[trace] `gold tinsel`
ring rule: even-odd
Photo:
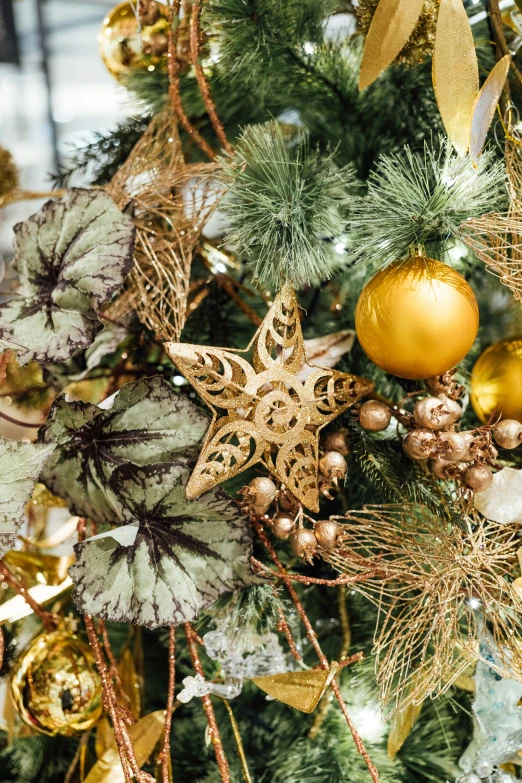
[[[351,575],[374,570],[372,576],[352,586],[369,597],[379,607],[380,621],[376,636],[377,675],[382,701],[396,711],[443,693],[467,668],[471,660],[479,656],[478,641],[486,629],[491,633],[496,650],[502,662],[499,674],[522,680],[522,600],[512,587],[511,580],[518,572],[519,525],[491,523],[475,512],[462,514],[463,528],[449,524],[423,507],[408,505],[369,506],[335,520],[345,522],[337,550],[324,556],[338,571]]]
[[[396,64],[402,64],[408,67],[413,67],[422,63],[432,54],[434,49],[436,24],[440,0],[425,0],[424,7],[422,12],[410,38],[395,60]],[[368,31],[379,0],[360,0],[355,10],[359,30],[365,36]]]
[[[510,202],[508,213],[490,213],[478,218],[468,220],[459,227],[460,234],[463,241],[512,292],[515,301],[522,302],[522,147],[518,142],[507,140],[505,153],[507,180]]]
[[[192,257],[202,229],[217,203],[217,194],[213,176],[217,168],[215,164],[185,164],[176,121],[168,107],[154,118],[126,161],[106,189],[121,209],[132,209],[136,226],[135,266],[129,277],[124,293],[111,308],[110,315],[117,318],[134,308],[142,323],[155,332],[159,339],[177,341],[185,323]]]

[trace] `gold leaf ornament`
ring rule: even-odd
[[[462,0],[441,0],[437,24],[435,45],[432,68],[433,82],[437,103],[447,135],[460,155],[465,155],[469,146],[470,130],[479,84],[478,64],[474,44],[473,36]]]
[[[372,19],[365,43],[361,65],[359,81],[359,89],[363,90],[379,77],[388,66],[392,63],[408,40],[419,18],[423,8],[424,0],[380,0]]]
[[[302,712],[309,713],[314,711],[339,668],[338,662],[332,662],[329,669],[314,669],[303,671],[287,672],[253,678],[252,681],[262,690],[270,696]]]
[[[390,731],[388,736],[387,749],[389,758],[394,759],[410,733],[422,709],[422,702],[418,704],[409,703],[402,711],[396,713],[391,720]]]
[[[159,710],[149,714],[128,728],[128,732],[133,745],[137,763],[141,767],[148,761],[163,734],[165,722],[165,710]],[[108,748],[90,771],[86,778],[84,783],[125,783],[125,777],[116,745],[114,744]],[[100,747],[109,740],[106,736],[100,746]]]
[[[213,418],[197,463],[188,483],[186,493],[188,499],[193,499],[226,480],[259,463],[263,464],[307,507],[317,512],[319,508],[318,473],[319,433],[322,428],[372,390],[372,381],[330,369],[315,367],[303,383],[297,376],[306,358],[295,290],[289,285],[284,285],[275,298],[274,302],[247,349],[240,351],[197,345],[166,343],[165,349],[172,360],[213,412]],[[241,355],[252,350],[252,363]]]
[[[470,130],[469,150],[471,158],[475,161],[479,158],[483,148],[489,128],[506,81],[512,57],[508,54],[498,61],[488,76],[475,100]]]

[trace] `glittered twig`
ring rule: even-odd
[[[291,578],[286,572],[274,548],[268,539],[258,519],[252,518],[251,523],[253,527],[279,572],[282,579],[302,621],[309,639],[318,657],[323,669],[329,669],[328,660],[324,654],[317,638],[317,634],[314,630],[303,606],[294,588]],[[374,783],[379,783],[379,778],[377,770],[370,758],[362,740],[350,717],[345,703],[335,678],[333,678],[330,685],[342,711],[353,738],[357,750],[363,757]]]
[[[193,2],[190,29],[190,47],[196,76],[206,109],[219,142],[226,152],[230,154],[233,152],[233,148],[228,140],[222,123],[217,113],[216,107],[212,97],[209,83],[199,60],[200,48],[200,37],[201,33],[200,22],[202,7],[201,2]]]
[[[169,777],[170,741],[170,736],[174,703],[175,681],[175,627],[170,625],[169,632],[168,659],[168,670],[169,674],[168,683],[168,690],[164,733],[163,746],[161,753],[161,759],[162,775],[164,783],[168,783]]]
[[[180,63],[177,54],[178,32],[178,24],[175,30],[173,26],[175,17],[179,17],[180,4],[180,0],[172,0],[168,7],[167,15],[168,23],[168,51],[167,56],[168,62],[169,92],[172,107],[181,124],[189,135],[209,158],[212,160],[216,157],[216,153],[191,122],[184,110],[180,93],[180,80],[179,75]]]
[[[368,578],[375,575],[375,571],[371,571],[365,572],[351,576],[342,576],[332,580],[320,578],[316,578],[302,575],[289,573],[282,566],[282,571],[271,569],[267,567],[260,561],[251,556],[250,562],[254,571],[263,575],[278,579],[282,579],[282,572],[289,579],[307,585],[315,584],[333,587],[337,586],[341,586],[355,582],[364,581]]]
[[[221,778],[224,783],[231,783],[230,772],[228,762],[224,751],[216,719],[210,696],[208,694],[201,697],[203,706],[207,719],[210,737],[214,750]],[[184,627],[194,669],[199,676],[204,677],[204,671],[199,656],[196,644],[196,635],[190,623],[185,623]]]

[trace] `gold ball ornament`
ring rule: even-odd
[[[462,412],[460,406],[454,401],[442,395],[438,397],[426,397],[421,399],[416,403],[414,411],[414,419],[416,424],[420,427],[432,430],[442,430],[446,429],[456,422]]]
[[[90,648],[75,636],[60,630],[38,636],[20,656],[11,675],[11,691],[16,711],[24,722],[37,732],[48,735],[72,735],[92,728],[103,713],[101,679],[96,669]]]
[[[284,540],[288,538],[295,531],[297,524],[295,518],[284,512],[280,512],[275,515],[270,525],[272,531],[277,538]]]
[[[469,449],[469,443],[467,438],[462,433],[450,431],[439,433],[437,446],[440,456],[443,460],[451,462],[459,462],[467,458]]]
[[[514,419],[522,423],[522,336],[507,339],[487,348],[474,365],[471,378],[471,400],[474,411],[481,421],[485,422],[493,412],[506,419]]]
[[[103,21],[98,40],[101,57],[109,73],[117,80],[121,80],[136,71],[154,70],[158,68],[167,69],[166,45],[168,28],[167,6],[153,0],[146,5],[148,13],[141,19],[141,33],[133,5],[129,2],[123,2],[110,11]]]
[[[340,524],[332,520],[319,520],[314,527],[314,533],[320,547],[325,550],[333,550],[337,545],[338,539],[342,529]]]
[[[418,380],[440,375],[457,365],[469,351],[476,337],[479,321],[478,305],[474,293],[464,278],[450,267],[436,260],[418,256],[407,260],[395,262],[375,275],[362,291],[357,304],[355,318],[357,335],[363,349],[372,361],[387,372],[399,377]]]
[[[312,530],[305,528],[298,528],[290,537],[291,550],[299,557],[303,558],[307,562],[312,562],[313,557],[316,553],[318,546],[318,542],[314,533]]]
[[[359,414],[359,422],[362,428],[368,431],[377,432],[385,430],[391,422],[391,412],[389,406],[382,402],[377,400],[368,400],[361,406]]]
[[[403,440],[403,448],[408,457],[413,459],[424,460],[436,456],[438,443],[436,435],[431,431],[424,429],[417,429],[409,432]]]
[[[325,451],[334,451],[338,452],[344,456],[347,456],[349,452],[348,435],[347,430],[336,430],[327,434],[324,439],[322,444]]]
[[[517,577],[512,583],[512,587],[515,592],[520,599],[522,599],[522,577]]]
[[[272,480],[267,477],[261,476],[253,479],[248,485],[254,494],[253,506],[268,507],[274,500],[276,496],[276,486]]]
[[[513,419],[504,419],[497,423],[493,432],[494,439],[499,446],[506,449],[513,449],[518,447],[522,442],[522,425],[520,422]]]
[[[327,478],[331,480],[337,480],[345,476],[347,469],[347,463],[343,455],[336,451],[327,451],[319,461],[319,468],[321,473]]]
[[[493,479],[493,475],[490,467],[484,464],[480,463],[471,466],[465,471],[463,479],[466,486],[477,492],[481,492],[487,489],[491,484]]]

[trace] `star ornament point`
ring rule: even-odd
[[[297,373],[306,359],[295,290],[289,285],[284,285],[275,298],[271,307],[249,346],[243,350],[231,350],[208,346],[166,342],[165,349],[172,360],[213,412],[213,418],[196,465],[188,483],[186,493],[188,499],[193,499],[260,462],[305,506],[314,512],[319,510],[318,470],[320,429],[373,390],[373,383],[369,380],[335,370],[318,367],[302,382],[298,380]],[[251,353],[251,362],[244,357]]]

